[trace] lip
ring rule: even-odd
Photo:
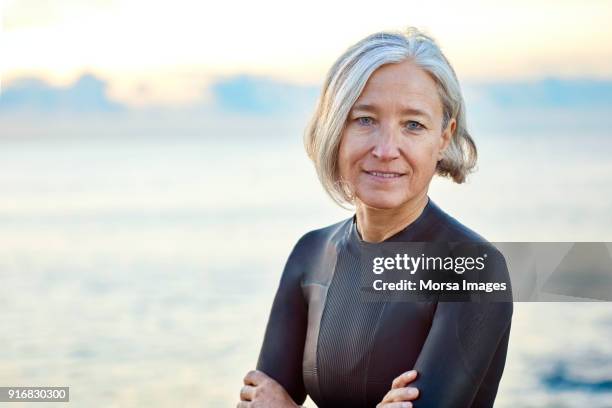
[[[362,170],[370,179],[380,182],[392,182],[396,181],[400,179],[406,175],[405,173],[397,172],[384,171],[374,170]]]

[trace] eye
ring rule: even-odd
[[[416,121],[408,121],[407,124],[407,128],[410,130],[418,130],[423,129],[426,127],[420,123]]]
[[[355,119],[360,125],[369,126],[372,122],[373,119],[370,117],[359,117]]]

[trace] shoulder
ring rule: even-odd
[[[455,243],[454,249],[458,252],[465,251],[467,252],[474,251],[485,253],[494,258],[497,263],[503,262],[505,265],[505,260],[502,253],[496,248],[497,247],[482,235],[466,225],[436,206],[435,210],[438,221],[435,230],[435,241],[443,241]]]
[[[482,235],[459,221],[444,211],[440,210],[439,234],[445,241],[457,243],[456,249],[467,250],[476,250],[480,252],[491,254],[498,258],[504,259],[502,253],[488,240]]]
[[[334,242],[341,238],[345,234],[347,233],[351,223],[351,216],[338,222],[330,225],[309,231],[301,236],[295,245],[294,251],[306,251],[322,247]]]
[[[304,264],[309,262],[313,259],[323,255],[341,239],[349,230],[351,223],[351,217],[324,227],[315,229],[308,231],[301,236],[294,245],[289,257],[289,262],[298,262]]]
[[[504,304],[497,307],[503,314],[507,314],[508,319],[512,314],[512,296],[511,283],[507,263],[504,254],[492,243],[480,234],[462,223],[438,207],[438,216],[440,221],[438,225],[438,240],[453,242],[452,249],[454,256],[486,256],[486,267],[481,273],[479,279],[483,282],[506,282],[508,290],[495,298],[504,300]]]
[[[321,228],[311,230],[303,234],[298,240],[294,246],[289,256],[287,263],[287,267],[288,273],[298,275],[301,279],[308,278],[317,278],[317,271],[327,271],[326,265],[330,264],[336,256],[337,243],[344,237],[349,230],[351,225],[351,217],[335,223]]]
[[[437,221],[436,226],[437,234],[441,239],[449,241],[472,242],[488,243],[488,240],[476,231],[462,223],[442,209],[434,203],[432,203],[433,211]]]

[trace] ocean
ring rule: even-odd
[[[304,152],[298,131],[285,131],[278,135],[227,137],[88,137],[10,138],[0,140],[0,326],[0,386],[69,386],[71,407],[211,407],[236,406],[244,374],[255,366],[271,304],[287,256],[300,235],[353,215],[326,197]],[[514,131],[476,138],[480,154],[478,171],[463,185],[454,185],[448,180],[435,178],[428,194],[444,210],[491,241],[612,241],[612,139],[602,134],[532,134]],[[516,303],[508,356],[495,407],[612,407],[612,303]]]

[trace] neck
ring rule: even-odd
[[[359,201],[356,209],[357,229],[361,236],[363,241],[375,243],[381,242],[401,231],[414,222],[422,213],[428,201],[427,191],[399,207],[388,209],[382,209],[370,207]]]

